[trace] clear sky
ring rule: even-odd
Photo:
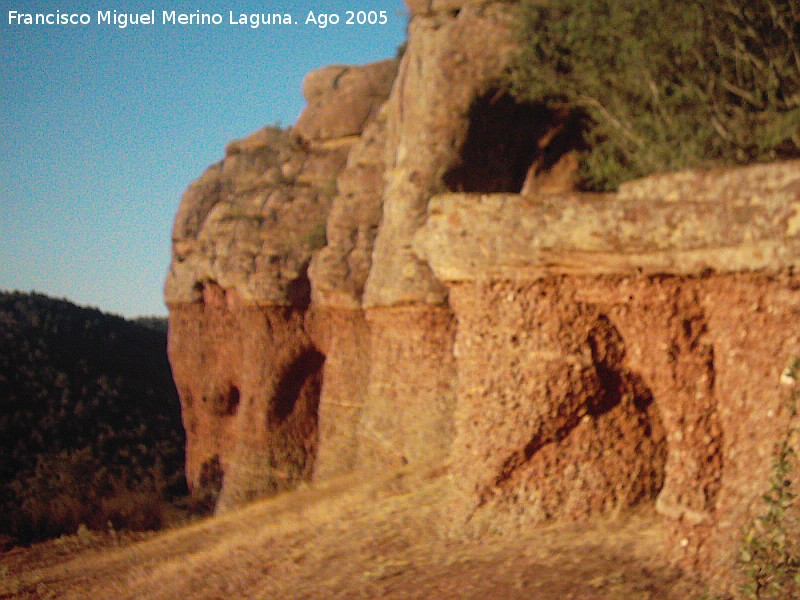
[[[305,72],[330,63],[366,63],[393,56],[405,37],[407,14],[402,0],[347,2],[319,0],[209,0],[167,2],[123,0],[72,2],[0,2],[0,119],[3,125],[0,140],[0,290],[36,291],[127,316],[166,314],[161,293],[170,255],[170,231],[182,191],[208,167],[223,157],[225,144],[270,124],[292,125],[302,108],[301,81]],[[9,25],[9,13],[86,14],[92,19],[89,25]],[[229,25],[230,14],[290,13],[299,24],[276,26]],[[98,10],[122,13],[155,12],[156,24],[122,27],[98,23]],[[163,25],[160,19],[164,10],[193,14],[197,11],[222,15],[222,25]],[[347,9],[387,12],[386,25],[345,25]],[[305,23],[309,12],[340,14],[341,23],[323,28]]]

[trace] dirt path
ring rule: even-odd
[[[437,534],[446,482],[443,476],[398,472],[370,482],[347,478],[313,489],[302,490],[253,505],[241,511],[135,541],[128,540],[116,545],[109,535],[68,538],[0,554],[0,598],[145,598],[168,599],[201,598],[472,598],[601,599],[691,598],[701,596],[701,589],[659,560],[663,536],[657,516],[645,510],[591,523],[545,526],[510,539],[487,534],[480,539],[458,539]]]

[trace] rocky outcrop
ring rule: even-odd
[[[307,272],[312,252],[326,246],[326,224],[333,199],[337,194],[337,181],[360,134],[375,118],[379,106],[389,92],[396,67],[395,61],[386,61],[365,67],[328,67],[307,77],[303,91],[310,104],[292,131],[265,128],[245,139],[228,145],[225,158],[189,187],[182,199],[173,230],[173,256],[165,288],[167,305],[193,303],[199,301],[202,281],[215,282],[225,289],[236,289],[244,301],[281,306],[307,306],[311,298]],[[341,108],[346,108],[351,118],[342,119]]]
[[[685,172],[672,176],[658,176],[624,184],[618,194],[551,195],[530,198],[517,195],[441,195],[430,200],[427,224],[418,230],[414,250],[432,265],[437,277],[444,281],[460,281],[481,278],[536,278],[546,274],[598,274],[629,273],[689,275],[713,272],[763,271],[778,272],[793,266],[800,251],[800,203],[797,198],[798,162],[714,172]]]
[[[516,527],[554,517],[575,518],[655,498],[656,509],[672,524],[671,554],[693,566],[721,574],[733,563],[743,527],[768,483],[774,447],[789,418],[779,380],[782,368],[800,353],[800,279],[796,273],[800,251],[800,162],[728,170],[683,173],[633,182],[612,195],[560,195],[545,197],[445,195],[431,199],[427,223],[416,232],[414,248],[446,285],[458,325],[455,346],[458,382],[452,462],[458,478],[465,521],[495,527]]]
[[[170,310],[169,350],[188,434],[187,471],[191,486],[199,486],[207,465],[219,462],[224,474],[219,510],[313,479],[431,462],[451,471],[453,484],[444,527],[458,531],[519,528],[551,519],[577,519],[650,501],[670,524],[669,555],[714,574],[729,568],[742,527],[754,514],[767,482],[775,439],[790,417],[781,407],[778,376],[788,360],[800,354],[800,164],[795,162],[736,169],[659,175],[627,184],[617,194],[576,194],[570,187],[579,140],[576,115],[514,102],[498,83],[513,49],[510,31],[516,3],[454,0],[410,2],[409,44],[401,60],[359,67],[326,67],[307,76],[303,90],[309,106],[291,130],[265,129],[229,147],[224,158],[186,191],[177,216],[165,296]]]
[[[202,301],[188,305],[172,306],[170,312],[169,355],[181,400],[184,425],[187,433],[186,472],[190,487],[196,490],[204,485],[204,472],[218,461],[224,473],[224,481],[217,507],[222,510],[270,493],[292,488],[311,476],[318,435],[317,417],[324,358],[305,333],[303,313],[292,307],[260,306],[241,300],[235,290],[224,290],[216,284],[205,284]]]
[[[219,461],[225,476],[218,508],[224,509],[265,493],[290,488],[311,477],[317,449],[319,404],[324,356],[311,336],[309,264],[313,253],[327,244],[326,225],[337,190],[337,182],[362,131],[376,122],[378,109],[389,91],[396,68],[395,60],[362,67],[329,67],[307,77],[303,90],[310,105],[295,129],[285,131],[268,127],[227,147],[225,158],[189,187],[182,200],[173,231],[173,256],[165,287],[165,298],[170,311],[169,355],[180,394],[188,437],[187,474],[191,488],[201,484],[204,466]],[[346,105],[352,120],[342,119],[337,108]]]

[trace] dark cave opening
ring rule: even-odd
[[[448,191],[471,193],[520,193],[529,175],[550,170],[566,153],[584,148],[585,117],[574,110],[552,108],[543,103],[519,102],[508,93],[501,90],[491,90],[475,100],[470,109],[468,132],[460,151],[460,160],[445,173],[443,181]]]

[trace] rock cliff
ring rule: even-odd
[[[574,116],[514,102],[498,84],[511,55],[515,3],[456,0],[409,1],[409,38],[403,58],[360,67],[330,66],[308,75],[302,88],[309,105],[291,130],[265,129],[227,147],[225,158],[187,189],[176,218],[165,296],[170,310],[169,353],[188,431],[187,474],[191,487],[200,487],[208,467],[218,461],[225,475],[217,510],[225,510],[251,498],[351,471],[436,463],[449,470],[453,483],[444,529],[519,528],[550,519],[585,517],[651,501],[670,524],[669,555],[714,577],[731,566],[743,525],[758,512],[757,502],[766,488],[775,442],[790,416],[782,407],[779,374],[800,349],[800,162],[655,176],[627,184],[616,194],[577,194],[570,189],[575,146]]]

